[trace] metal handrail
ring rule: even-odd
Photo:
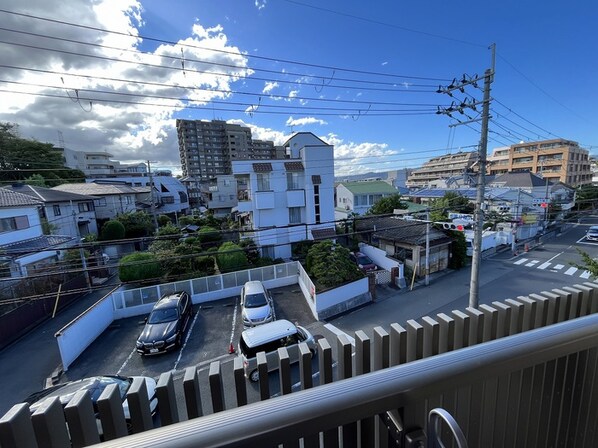
[[[305,390],[137,434],[98,445],[102,447],[152,447],[167,446],[175,448],[188,447],[241,447],[272,446],[364,419],[388,410],[414,403],[421,399],[452,387],[460,387],[485,378],[504,374],[526,368],[570,354],[598,346],[598,314],[594,314],[447,353]]]

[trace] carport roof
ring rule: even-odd
[[[74,239],[74,237],[68,236],[47,235],[43,235],[38,237],[0,246],[0,248],[6,255],[13,256],[21,256],[33,252],[37,252],[44,249],[51,250],[56,250],[55,246],[61,245]]]
[[[403,220],[392,217],[380,217],[374,218],[356,220],[356,231],[372,231],[372,237],[393,241],[420,246],[424,245],[426,240],[426,223],[410,220]],[[431,245],[437,245],[450,242],[453,240],[443,232],[434,228],[430,228],[429,239]]]

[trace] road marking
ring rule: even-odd
[[[570,268],[566,271],[565,270],[565,275],[572,275],[579,269],[575,267],[572,267]]]
[[[533,266],[539,262],[538,260],[533,260],[531,261],[524,266],[530,267]]]
[[[127,358],[116,373],[116,375],[120,375],[123,370],[136,351],[136,348],[134,348]]]
[[[549,259],[549,260],[546,261],[549,262],[550,262],[565,252],[563,251]]]
[[[341,335],[345,335],[349,340],[352,346],[355,346],[355,339],[343,331],[339,329],[333,325],[328,323],[324,325],[324,327],[338,336]]]
[[[581,275],[580,273],[580,277],[586,279],[588,279],[589,278],[591,274],[590,271],[585,270]]]
[[[547,262],[544,263],[537,267],[537,269],[541,269],[541,270],[545,269],[549,266],[550,266],[551,263]]]
[[[555,270],[559,270],[563,268],[565,266],[561,264],[558,264],[554,266],[553,269]]]
[[[229,342],[229,348],[231,344],[232,345],[234,339],[234,335],[236,326],[236,322],[237,310],[238,304],[239,302],[235,300],[235,304],[233,317],[231,334]]]
[[[191,334],[196,322],[199,315],[199,310],[198,310],[188,331],[184,342],[181,348],[180,348],[178,356],[174,364],[172,371],[176,371],[177,368],[180,361],[181,360],[183,351],[186,346]]]
[[[527,258],[523,258],[514,263],[515,265],[519,265],[524,263],[528,261],[528,259]]]

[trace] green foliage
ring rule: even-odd
[[[69,269],[81,269],[82,265],[81,254],[79,249],[71,249],[67,250],[62,260],[63,264]],[[86,260],[90,257],[90,253],[85,250],[83,255]]]
[[[84,182],[85,176],[80,170],[65,168],[61,152],[54,150],[54,146],[49,143],[42,143],[34,140],[21,138],[18,133],[18,125],[13,123],[0,122],[0,168],[3,174],[3,179],[9,181],[24,181],[28,179],[38,184],[41,176],[45,186],[51,187],[70,182]]]
[[[133,212],[121,214],[116,217],[116,220],[120,221],[125,227],[125,238],[135,238],[148,236],[153,233],[154,229],[152,218],[149,214],[143,211],[136,211]]]
[[[179,235],[182,231],[176,226],[170,222],[168,222],[168,223],[159,228],[155,235],[159,236],[174,235]]]
[[[395,209],[406,209],[408,208],[407,204],[401,201],[401,195],[397,193],[386,197],[382,198],[374,203],[370,209],[366,213],[366,215],[392,214]]]
[[[165,215],[159,215],[157,218],[158,223],[159,227],[162,227],[172,223],[172,219],[169,216]]]
[[[218,229],[208,226],[206,226],[201,228],[198,232],[198,237],[202,243],[216,242],[221,241],[222,237]]]
[[[24,180],[23,183],[28,185],[42,187],[47,187],[43,176],[39,174],[33,174]]]
[[[316,243],[312,240],[302,240],[292,244],[292,254],[293,256],[302,260],[306,259],[309,249]]]
[[[458,231],[448,231],[449,235],[451,236],[453,240],[451,244],[451,256],[449,260],[448,267],[452,269],[459,269],[466,266],[467,262],[467,251],[466,238],[464,232]]]
[[[475,207],[466,197],[462,196],[457,193],[449,191],[445,193],[443,197],[430,202],[430,220],[436,222],[442,222],[448,220],[448,212],[452,211],[460,213],[473,213]]]
[[[513,220],[512,215],[505,213],[501,213],[497,211],[493,210],[486,213],[484,217],[485,221],[483,226],[483,230],[484,229],[490,228],[495,229],[496,225],[502,222],[508,222]]]
[[[260,259],[260,253],[258,247],[253,240],[254,239],[246,238],[241,240],[238,244],[245,252],[249,263],[253,266],[257,266]]]
[[[57,230],[58,226],[49,222],[46,218],[41,218],[41,223],[42,231],[44,235],[50,235],[54,233]]]
[[[100,233],[99,240],[102,241],[119,240],[125,238],[125,228],[123,224],[119,221],[115,220],[108,220],[102,227]]]
[[[221,272],[230,272],[245,269],[249,267],[249,263],[246,254],[240,246],[231,242],[225,242],[218,248],[217,259],[218,266]]]
[[[313,278],[318,285],[329,288],[333,287],[362,278],[363,274],[353,262],[349,259],[349,250],[339,245],[335,245],[330,241],[323,241],[313,245],[309,250],[307,256],[306,265],[308,274]]]
[[[586,210],[595,208],[595,205],[598,201],[598,186],[592,185],[584,185],[577,188],[576,193],[576,205],[579,210]]]
[[[571,263],[571,265],[580,269],[589,271],[594,278],[598,277],[598,260],[593,259],[587,252],[583,251],[576,247],[577,252],[582,258],[583,264]]]
[[[158,278],[162,275],[161,265],[155,254],[147,252],[137,252],[125,256],[120,260],[119,267],[119,276],[121,281],[126,282]]]

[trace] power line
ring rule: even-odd
[[[123,36],[129,38],[139,39],[181,47],[192,48],[237,56],[242,55],[238,52],[211,48],[194,45],[161,39],[139,34],[134,36],[127,33],[110,30],[54,19],[47,18],[39,16],[0,9],[0,11],[9,14],[48,22],[112,34]],[[285,63],[315,68],[320,68],[329,70],[380,76],[385,77],[415,79],[446,82],[451,80],[440,78],[436,78],[412,76],[360,70],[316,64],[277,58],[247,54],[243,54],[245,57],[279,63]]]

